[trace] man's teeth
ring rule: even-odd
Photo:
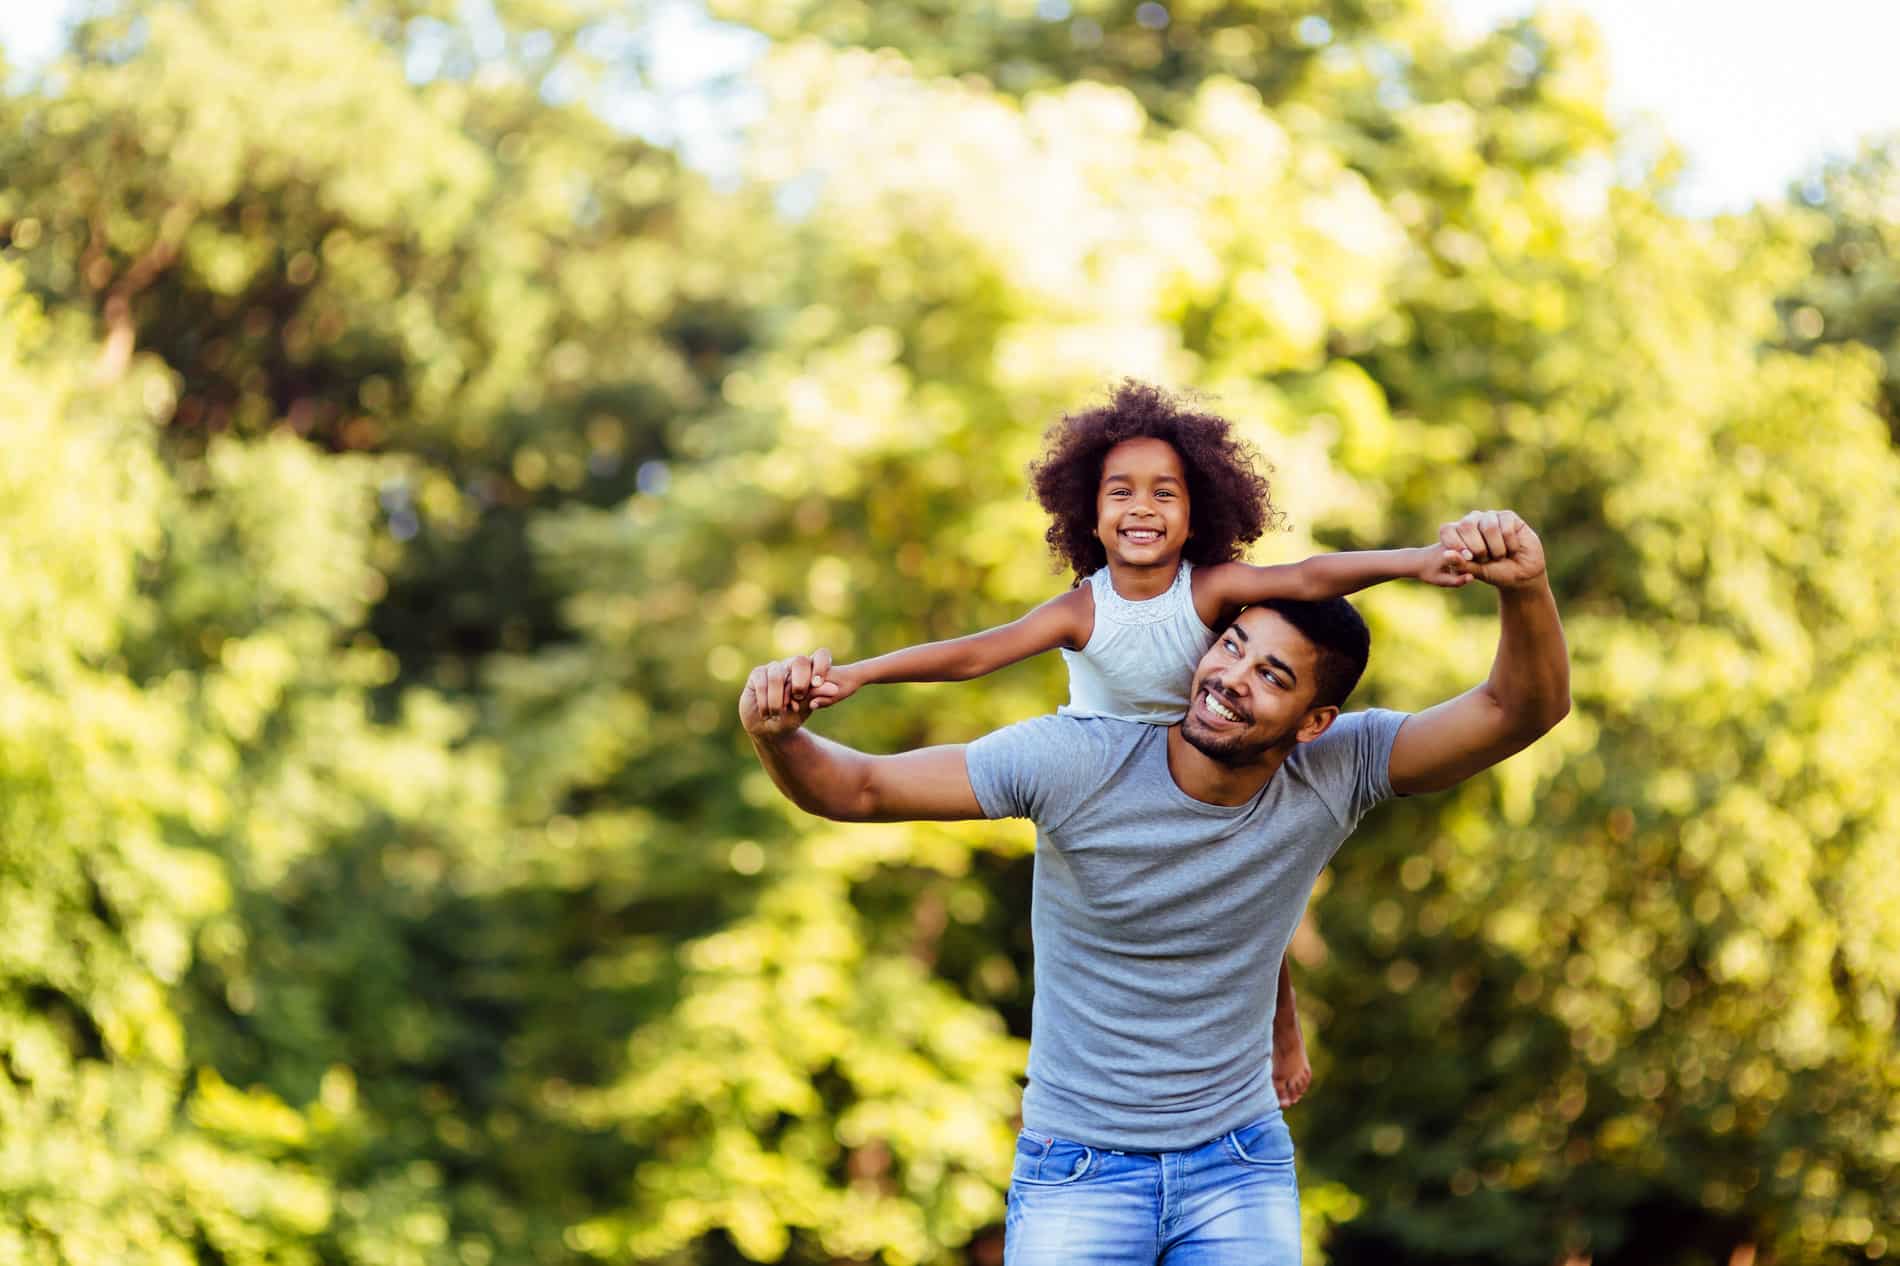
[[[1242,718],[1223,703],[1210,691],[1204,693],[1205,704],[1209,711],[1224,719],[1237,722]]]

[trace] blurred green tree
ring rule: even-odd
[[[502,644],[517,649],[560,637],[559,621],[522,538],[534,508],[576,498],[603,505],[627,496],[643,463],[674,451],[669,423],[715,396],[728,356],[752,340],[752,311],[772,287],[770,222],[743,198],[713,193],[671,154],[603,121],[605,106],[641,99],[641,11],[613,5],[509,0],[472,10],[449,4],[299,0],[266,8],[241,0],[96,5],[42,89],[0,100],[0,229],[42,297],[97,314],[105,335],[102,370],[120,372],[136,350],[159,355],[180,378],[179,402],[166,423],[173,448],[190,453],[215,435],[290,431],[329,449],[416,454],[380,493],[390,531],[408,544],[374,624],[409,678],[466,686],[473,658]]]
[[[1418,1260],[1548,1261],[1550,1244],[1613,1261],[1700,1261],[1748,1242],[1792,1260],[1845,1260],[1886,1243],[1899,1216],[1881,1174],[1895,1164],[1892,1025],[1895,886],[1881,871],[1900,771],[1869,723],[1895,689],[1891,630],[1900,591],[1879,558],[1896,543],[1895,462],[1876,413],[1872,357],[1839,348],[1810,360],[1761,350],[1775,336],[1774,300],[1800,271],[1805,240],[1771,217],[1701,226],[1671,220],[1643,195],[1616,195],[1608,221],[1615,263],[1577,302],[1575,322],[1537,363],[1551,392],[1539,407],[1500,401],[1494,424],[1473,432],[1472,463],[1499,500],[1543,509],[1576,662],[1574,719],[1546,745],[1458,794],[1399,808],[1339,860],[1333,890],[1359,899],[1319,908],[1334,954],[1312,993],[1348,1093],[1315,1101],[1312,1157],[1366,1198],[1368,1213],[1341,1243],[1372,1255],[1396,1239]],[[1376,699],[1412,707],[1440,692],[1416,610],[1383,636],[1367,686]]]
[[[9,426],[0,466],[6,534],[0,725],[0,929],[0,1245],[10,1260],[61,1265],[137,1261],[307,1262],[380,1259],[431,1242],[426,1199],[372,1200],[423,1158],[386,1155],[386,1131],[417,1114],[415,1087],[384,1084],[355,1093],[360,1054],[399,1039],[417,981],[395,984],[401,962],[350,960],[391,932],[366,909],[339,932],[354,895],[329,872],[373,848],[398,875],[455,845],[492,840],[497,777],[478,751],[454,752],[469,720],[422,693],[405,696],[393,721],[377,722],[370,695],[395,672],[389,653],[357,639],[383,578],[370,560],[376,469],[362,458],[327,458],[288,438],[244,446],[216,440],[188,482],[172,476],[159,454],[157,425],[175,405],[176,379],[150,358],[102,383],[99,351],[26,296],[20,269],[0,261],[0,404]],[[312,1005],[314,993],[347,977],[356,984],[332,1015]],[[378,1023],[353,1050],[336,1015]]]
[[[1900,138],[1889,137],[1868,141],[1854,158],[1829,161],[1792,190],[1796,203],[1815,208],[1828,224],[1813,248],[1812,267],[1782,301],[1785,343],[1802,351],[1851,341],[1871,347],[1881,358],[1881,410],[1893,435],[1900,440]]]

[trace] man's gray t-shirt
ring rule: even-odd
[[[1167,727],[1106,718],[1046,716],[1007,727],[969,745],[966,764],[975,795],[988,817],[1029,817],[1038,827],[1032,900],[1035,963],[1031,1047],[1022,1118],[1028,1128],[1093,1146],[1150,1152],[1191,1148],[1267,1114],[1278,1104],[1270,1080],[1270,1040],[1279,965],[1320,872],[1366,811],[1390,795],[1389,754],[1405,713],[1374,710],[1341,715],[1322,737],[1299,746],[1251,802],[1233,807],[1205,804],[1181,791],[1167,768]]]

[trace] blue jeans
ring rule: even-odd
[[[1089,1147],[1025,1129],[1019,1134],[1008,1195],[1004,1266],[1298,1266],[1301,1255],[1300,1217],[1291,1136],[1278,1109],[1270,1115],[1189,1150],[1156,1153],[1115,1151]]]

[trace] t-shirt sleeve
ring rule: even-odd
[[[1369,810],[1395,794],[1390,781],[1390,756],[1398,731],[1410,714],[1384,708],[1341,714],[1327,732],[1301,749],[1302,774],[1348,830]]]
[[[1132,724],[1105,719],[1058,716],[1042,716],[997,730],[971,743],[966,750],[966,764],[971,786],[981,808],[988,818],[1021,817],[1031,819],[1046,831],[1066,820],[1102,780],[1104,750],[1109,736],[1104,728]]]

